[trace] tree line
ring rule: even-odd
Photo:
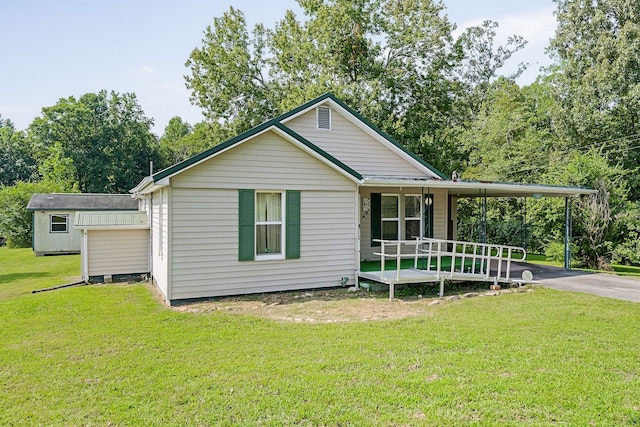
[[[194,48],[186,63],[191,101],[202,109],[206,120],[193,126],[174,116],[159,139],[151,133],[151,120],[145,116],[134,95],[103,92],[62,99],[54,106],[44,108],[26,131],[16,131],[9,120],[0,118],[0,207],[5,193],[27,193],[37,188],[51,191],[126,192],[148,173],[150,160],[159,168],[174,164],[329,91],[447,175],[457,170],[466,179],[587,186],[598,190],[598,194],[574,201],[574,253],[581,264],[604,267],[612,261],[640,263],[638,246],[640,181],[636,173],[640,152],[639,108],[640,94],[640,4],[623,0],[580,1],[556,0],[557,30],[547,49],[555,64],[541,71],[535,83],[521,87],[515,82],[527,65],[522,63],[510,74],[503,74],[504,64],[527,43],[515,34],[500,46],[495,39],[498,23],[487,21],[456,34],[456,25],[448,20],[445,5],[435,0],[298,0],[303,16],[288,11],[272,28],[260,23],[249,29],[242,11],[232,7],[204,30],[201,45]],[[529,201],[511,199],[490,201],[487,215],[490,240],[527,245],[532,249],[554,255],[562,241],[564,204],[556,200]],[[475,202],[461,202],[460,228],[463,238],[476,239],[477,221]],[[7,225],[0,220],[0,231],[7,235]]]

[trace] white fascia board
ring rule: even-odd
[[[393,179],[395,178],[382,179],[374,177],[365,177],[363,181],[363,186],[370,187],[419,187],[442,188],[450,190],[450,194],[455,196],[456,194],[461,197],[474,197],[482,195],[476,192],[487,190],[487,196],[501,197],[530,196],[538,194],[547,197],[577,197],[581,195],[595,193],[597,190],[577,187],[572,187],[552,186],[533,184],[490,183],[470,181],[430,180],[414,179]]]

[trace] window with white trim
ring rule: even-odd
[[[284,239],[283,226],[284,209],[283,202],[284,198],[282,192],[256,192],[255,213],[256,258],[277,257],[283,256]]]
[[[68,220],[69,216],[66,214],[50,214],[50,233],[68,233]]]
[[[382,194],[381,199],[381,210],[382,232],[382,239],[387,240],[399,240],[400,232],[399,198],[399,195],[395,194]]]
[[[405,239],[408,240],[423,236],[421,232],[422,213],[422,198],[419,194],[415,195],[404,195],[405,229]]]

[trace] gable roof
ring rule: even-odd
[[[86,211],[93,210],[138,210],[138,202],[132,198],[130,194],[107,194],[85,193],[34,193],[27,205],[27,210],[82,210]]]
[[[143,179],[131,192],[138,192],[152,185],[192,167],[231,148],[240,144],[258,135],[271,130],[278,132],[282,136],[286,136],[289,140],[316,157],[320,159],[345,175],[353,179],[358,180],[363,179],[362,175],[286,126],[279,122],[277,118],[263,123],[231,139],[172,166]]]
[[[446,178],[443,174],[408,150],[396,141],[330,93],[326,93],[288,112],[261,124],[239,135],[194,156],[145,178],[135,187],[130,191],[134,193],[147,190],[155,184],[162,185],[161,181],[171,177],[258,135],[271,130],[275,131],[282,136],[286,136],[290,141],[351,179],[362,180],[363,176],[358,172],[288,127],[283,123],[288,120],[328,100],[346,112],[371,132],[376,135],[378,140],[383,142],[397,151],[401,152],[404,156],[422,167],[435,177],[440,178]]]
[[[362,116],[331,93],[326,93],[274,119],[280,122],[285,123],[289,120],[313,108],[317,105],[327,101],[331,103],[353,117],[356,123],[361,124],[381,142],[403,155],[403,157],[426,169],[431,174],[440,179],[447,179],[448,177],[424,160],[409,150],[374,124]]]

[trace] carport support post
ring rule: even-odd
[[[481,190],[479,190],[479,199],[480,209],[479,216],[480,214],[478,231],[479,235],[478,237],[479,243],[487,243],[487,219],[486,215],[487,213],[487,209],[486,188],[483,195]]]
[[[564,260],[564,269],[571,269],[571,251],[572,229],[572,222],[571,205],[569,199],[569,197],[565,197],[565,237]]]

